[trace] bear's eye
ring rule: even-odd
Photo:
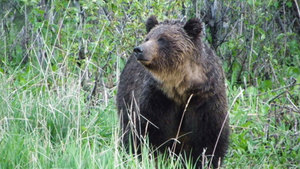
[[[161,37],[158,39],[158,42],[164,42],[165,40],[165,38]]]
[[[165,38],[164,37],[160,37],[158,40],[158,44],[159,43],[161,47],[163,47],[167,46],[167,42]]]

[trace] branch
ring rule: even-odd
[[[294,0],[294,2],[296,6],[299,19],[300,19],[300,13],[299,6],[296,0]]]
[[[295,86],[300,85],[300,83],[295,83],[285,86],[275,89],[274,89],[270,91],[259,94],[256,96],[260,96],[268,93],[269,92],[274,92],[282,89],[289,88]]]

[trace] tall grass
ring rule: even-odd
[[[76,80],[76,76],[65,78],[62,84],[49,86],[44,75],[37,74],[35,78],[28,79],[28,84],[21,86],[14,84],[14,77],[1,74],[0,87],[0,162],[0,168],[156,168],[182,168],[184,158],[172,158],[162,155],[155,159],[148,146],[144,146],[141,157],[128,154],[121,148],[117,116],[114,97],[110,98],[107,106],[101,103],[89,109],[84,96],[84,91],[80,86],[80,81]],[[230,112],[231,126],[231,143],[224,165],[228,168],[298,168],[300,156],[299,119],[299,113],[291,111],[286,111],[282,109],[279,113],[276,108],[267,102],[273,97],[277,97],[280,91],[263,93],[253,87],[246,88],[244,91],[229,84],[229,100],[233,101],[236,96],[241,92]],[[289,102],[283,97],[276,102],[283,103]],[[187,168],[192,168],[192,165],[187,164]],[[299,90],[297,86],[291,91]]]
[[[120,146],[120,139],[114,98],[110,98],[108,106],[102,104],[95,106],[88,112],[88,107],[85,102],[84,91],[80,86],[80,82],[74,77],[69,77],[66,79],[61,79],[63,84],[49,87],[44,75],[38,74],[31,83],[20,87],[14,84],[13,77],[8,77],[1,73],[0,86],[0,145],[0,168],[153,168],[156,166],[159,168],[165,168],[165,166],[175,167],[181,165],[181,161],[166,163],[166,157],[157,157],[165,160],[156,160],[147,148],[143,148],[142,154],[143,158],[139,158],[131,154],[127,154]],[[30,72],[26,75],[30,76]]]
[[[160,19],[169,18],[180,18],[182,11],[191,12],[192,1],[185,1],[186,9],[180,1],[135,1],[117,3],[113,1],[84,1],[76,6],[72,1],[61,1],[53,0],[44,5],[37,5],[37,1],[1,1],[0,52],[0,169],[13,168],[176,168],[194,168],[185,157],[173,157],[167,152],[156,157],[147,146],[143,146],[141,155],[137,156],[125,152],[120,145],[119,124],[115,103],[116,87],[120,71],[124,65],[129,52],[144,36],[143,23],[144,17],[155,13]],[[282,8],[289,14],[289,9],[275,1],[267,1],[243,1],[227,1],[232,9],[229,18],[234,20],[230,26],[230,35],[217,52],[224,61],[224,68],[229,78],[227,83],[229,104],[234,103],[230,110],[231,135],[229,149],[223,165],[227,168],[300,168],[300,105],[299,36],[288,28],[283,33],[275,24],[277,19],[272,16],[279,16]],[[100,83],[93,98],[89,97],[95,82]],[[79,58],[81,48],[86,58]],[[85,16],[78,6],[83,5]],[[281,18],[285,22],[290,14]],[[285,1],[289,5],[292,1]],[[250,51],[251,57],[247,59]]]

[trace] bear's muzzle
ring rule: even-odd
[[[145,57],[142,47],[138,46],[139,47],[135,47],[133,51],[134,51],[134,54],[137,60],[141,62],[145,61],[149,61],[150,60],[146,57]]]

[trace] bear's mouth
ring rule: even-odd
[[[135,56],[137,60],[138,61],[143,65],[145,66],[150,64],[151,60],[143,55],[144,54],[135,54]]]
[[[151,61],[149,59],[142,54],[135,54],[136,59],[141,62]]]
[[[147,68],[150,68],[151,62],[148,60],[138,60],[141,64]]]

